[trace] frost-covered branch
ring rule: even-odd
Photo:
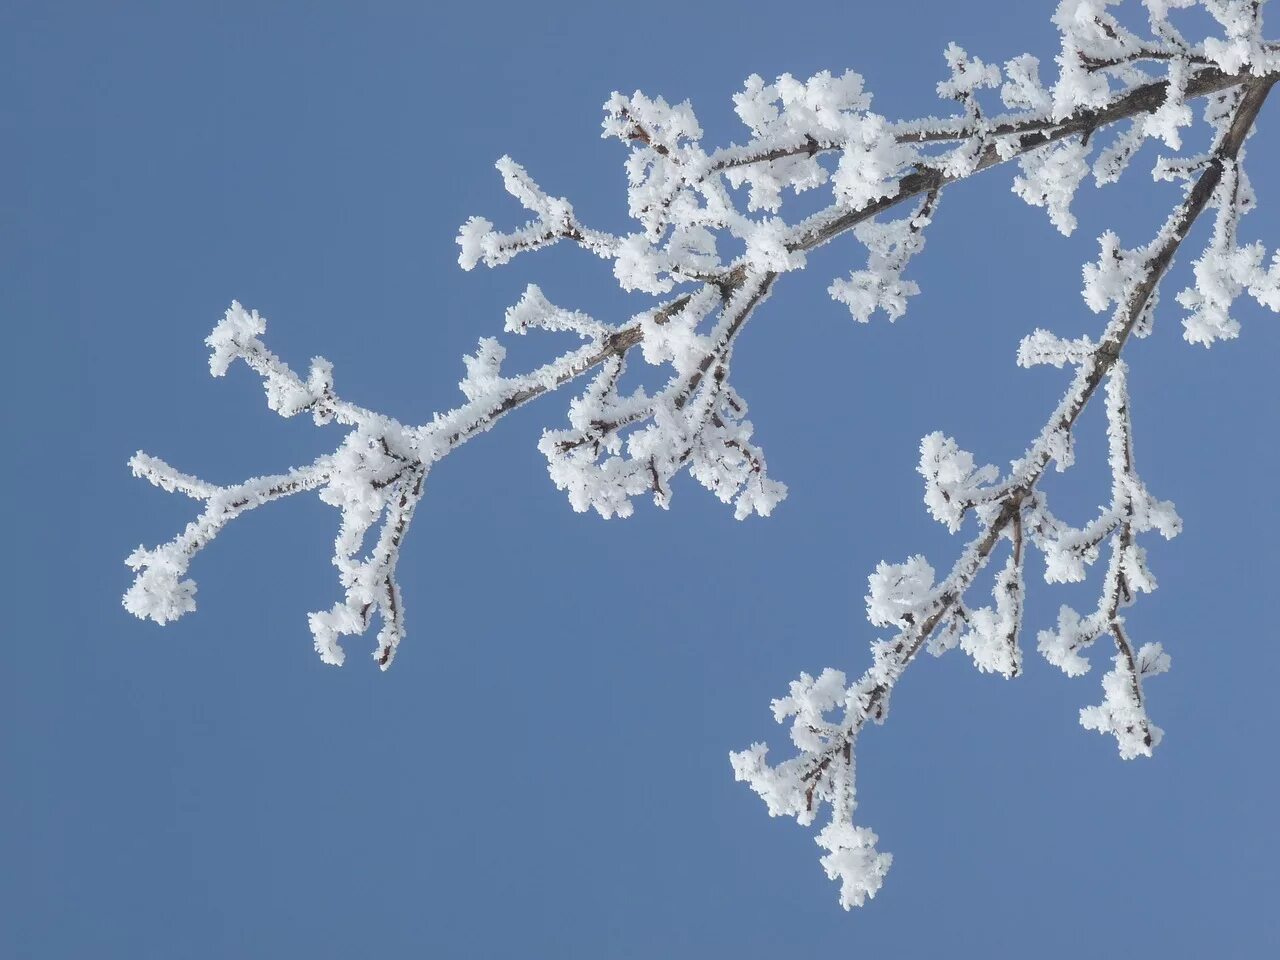
[[[1154,178],[1183,183],[1184,198],[1150,244],[1127,250],[1113,232],[1102,234],[1099,260],[1085,268],[1085,302],[1094,311],[1114,310],[1100,338],[1069,340],[1038,329],[1021,342],[1019,364],[1073,368],[1067,390],[1038,435],[1003,476],[938,432],[920,444],[926,506],[954,534],[971,520],[976,528],[942,581],[922,555],[876,568],[867,598],[869,620],[894,632],[873,645],[873,666],[851,685],[836,669],[800,678],[773,708],[779,722],[789,718],[798,755],[771,767],[760,743],[733,756],[734,770],[778,813],[811,823],[826,802],[832,817],[817,839],[846,908],[876,894],[889,863],[871,831],[854,825],[856,738],[868,720],[883,721],[896,681],[921,651],[963,650],[979,669],[1012,678],[1024,669],[1020,645],[1029,554],[1041,552],[1048,581],[1080,581],[1105,549],[1109,558],[1097,609],[1084,616],[1064,606],[1056,628],[1038,632],[1039,651],[1071,676],[1087,670],[1086,648],[1106,634],[1117,650],[1100,705],[1081,711],[1083,725],[1115,736],[1123,757],[1151,754],[1161,734],[1148,717],[1143,681],[1169,666],[1160,644],[1136,646],[1121,611],[1155,585],[1137,537],[1152,530],[1173,537],[1180,525],[1172,506],[1152,498],[1136,471],[1126,365],[1119,358],[1131,339],[1150,333],[1158,286],[1197,219],[1213,210],[1213,236],[1194,266],[1194,286],[1179,294],[1187,340],[1205,345],[1239,334],[1231,305],[1244,293],[1280,312],[1280,255],[1238,240],[1240,220],[1257,202],[1243,165],[1245,140],[1280,69],[1280,46],[1262,36],[1261,0],[1201,0],[1216,30],[1197,41],[1174,20],[1196,0],[1143,0],[1145,29],[1114,16],[1117,0],[1061,0],[1052,19],[1062,39],[1055,78],[1042,82],[1040,61],[1027,53],[997,65],[950,44],[938,93],[949,105],[947,114],[897,121],[879,115],[858,73],[748,78],[733,107],[750,133],[745,143],[708,148],[691,104],[615,92],[606,104],[603,134],[625,144],[630,233],[590,228],[567,198],[551,196],[509,156],[497,161],[504,186],[530,218],[507,232],[476,216],[459,230],[459,264],[494,267],[566,239],[609,263],[620,288],[641,298],[627,320],[611,324],[554,304],[533,284],[506,313],[506,333],[571,333],[578,343],[530,372],[507,374],[503,343],[486,336],[464,361],[463,402],[421,425],[408,425],[337,396],[330,363],[316,358],[304,379],[265,347],[265,320],[235,302],[207,340],[215,377],[241,359],[263,379],[269,408],[288,418],[302,412],[347,431],[333,452],[305,466],[227,486],[201,481],[141,452],[130,462],[136,475],[205,504],[202,513],[171,542],[129,556],[137,579],[124,598],[130,612],[164,623],[195,608],[189,564],[229,521],[262,503],[310,490],[341,512],[333,556],[343,598],[308,621],[323,660],[342,663],[341,639],[381,624],[373,656],[385,669],[406,633],[405,608],[396,574],[400,551],[433,466],[517,407],[576,382],[566,425],[540,437],[551,478],[576,510],[628,517],[640,495],[669,507],[675,477],[684,470],[742,518],[769,515],[787,493],[769,468],[731,374],[737,340],[785,275],[805,268],[810,250],[847,237],[862,247],[846,276],[831,279],[827,291],[859,321],[901,317],[920,288],[909,273],[947,189],[985,170],[1017,161],[1013,190],[1066,234],[1077,227],[1070,203],[1088,175],[1100,186],[1117,182],[1148,140],[1173,152],[1155,162]],[[1070,467],[1076,421],[1100,387],[1107,395],[1111,503],[1078,529],[1053,516],[1040,481],[1050,466]],[[827,205],[804,217],[788,216],[788,195],[829,190]],[[1181,152],[1199,104],[1211,138],[1207,151]],[[969,600],[982,571],[1001,554],[990,604]],[[629,366],[649,379],[624,391]]]
[[[1012,677],[1019,673],[1024,550],[1028,542],[1044,552],[1046,581],[1081,580],[1104,539],[1111,538],[1111,558],[1097,612],[1084,619],[1064,606],[1057,631],[1041,631],[1038,646],[1047,659],[1072,676],[1088,670],[1080,651],[1106,632],[1116,643],[1115,668],[1103,678],[1104,702],[1081,711],[1082,726],[1115,735],[1122,758],[1151,754],[1162,733],[1147,717],[1142,679],[1165,671],[1171,661],[1157,642],[1135,649],[1120,612],[1136,595],[1156,587],[1135,535],[1152,529],[1172,538],[1181,524],[1171,505],[1151,498],[1135,470],[1126,367],[1119,356],[1131,337],[1147,335],[1158,285],[1197,218],[1211,206],[1239,208],[1238,181],[1243,144],[1275,78],[1253,81],[1209,111],[1218,135],[1187,195],[1152,242],[1139,250],[1119,251],[1112,234],[1103,238],[1103,259],[1086,274],[1085,300],[1098,310],[1114,303],[1115,311],[1100,341],[1063,341],[1042,330],[1025,339],[1019,353],[1020,364],[1074,365],[1075,377],[1039,435],[999,482],[993,467],[975,469],[973,456],[939,433],[922,441],[920,471],[926,479],[925,500],[935,518],[957,532],[966,514],[973,513],[978,529],[946,577],[935,583],[933,567],[920,555],[898,565],[882,563],[871,577],[866,609],[872,625],[898,628],[893,638],[872,643],[873,665],[851,685],[837,669],[793,682],[790,695],[773,703],[777,721],[793,718],[791,736],[799,755],[772,766],[767,761],[768,747],[759,743],[731,756],[735,773],[764,799],[771,815],[791,815],[804,825],[812,822],[822,802],[831,805],[830,824],[817,836],[828,876],[841,882],[841,902],[846,908],[861,904],[879,889],[892,858],[876,851],[876,834],[853,824],[855,743],[868,720],[883,723],[895,685],[922,648],[939,655],[959,645],[980,669]],[[1081,413],[1102,384],[1106,383],[1112,501],[1094,521],[1077,531],[1054,518],[1039,482],[1052,462],[1062,471],[1072,463],[1072,434]],[[966,599],[984,567],[1006,539],[1012,543],[1005,566],[995,577],[994,605],[971,609]]]

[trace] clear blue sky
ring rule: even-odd
[[[732,779],[726,754],[757,739],[784,740],[767,707],[799,671],[866,666],[865,577],[878,561],[924,552],[942,569],[960,546],[926,516],[914,467],[919,437],[940,428],[990,462],[1017,456],[1066,382],[1063,371],[1014,367],[1017,339],[1038,325],[1073,335],[1101,327],[1078,298],[1079,270],[1105,227],[1144,243],[1177,196],[1137,167],[1117,190],[1081,193],[1079,232],[1065,240],[1010,192],[1007,169],[947,191],[914,276],[925,290],[897,326],[856,327],[824,287],[861,261],[858,248],[838,243],[780,285],[737,348],[735,374],[775,473],[792,491],[771,520],[741,523],[692,482],[681,483],[669,514],[645,505],[624,523],[572,514],[534,447],[541,427],[563,424],[568,395],[541,400],[434,471],[400,566],[411,632],[391,673],[380,674],[355,640],[345,669],[325,668],[313,654],[304,616],[337,598],[328,558],[337,514],[314,499],[285,502],[238,522],[196,563],[200,612],[162,630],[121,609],[129,550],[170,538],[191,515],[189,503],[130,478],[125,461],[139,447],[217,482],[277,470],[331,448],[340,434],[269,415],[250,373],[210,380],[202,341],[233,297],[270,317],[270,344],[293,363],[328,356],[344,396],[413,422],[456,403],[461,360],[532,280],[554,301],[615,319],[639,307],[615,294],[603,264],[567,248],[468,275],[456,268],[455,228],[470,214],[521,223],[491,164],[506,151],[603,227],[623,222],[622,147],[597,138],[601,104],[612,89],[692,98],[710,141],[742,136],[728,99],[746,75],[858,68],[890,117],[932,112],[948,40],[990,59],[1055,51],[1050,2],[744,4],[647,1],[626,14],[615,4],[84,4],[7,1],[0,12],[4,359],[6,607],[0,686],[0,956],[22,958],[422,957],[761,958],[836,950],[847,956],[1262,956],[1280,944],[1275,707],[1277,321],[1242,300],[1243,339],[1206,351],[1183,344],[1169,287],[1155,335],[1131,349],[1138,460],[1155,494],[1175,500],[1187,526],[1179,540],[1148,544],[1161,589],[1131,612],[1135,637],[1165,642],[1175,669],[1148,684],[1153,716],[1168,732],[1153,761],[1120,762],[1112,742],[1077,726],[1077,708],[1098,701],[1105,649],[1086,678],[1070,681],[1028,650],[1028,675],[1013,683],[978,675],[959,654],[917,664],[896,694],[891,721],[862,740],[860,814],[897,858],[882,894],[864,911],[844,914],[808,830],[768,817],[760,800]],[[1261,207],[1247,233],[1280,245],[1280,103],[1267,104],[1251,152]],[[1053,481],[1061,511],[1079,522],[1108,493],[1098,412],[1085,420],[1077,470]],[[1032,582],[1026,647],[1063,602],[1089,595]],[[512,362],[546,356],[530,341]]]

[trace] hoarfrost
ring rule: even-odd
[[[937,430],[921,440],[919,466],[928,514],[967,540],[942,574],[922,555],[877,567],[868,580],[867,617],[890,634],[872,641],[870,666],[852,682],[836,668],[800,676],[772,706],[796,753],[773,764],[763,742],[730,755],[735,776],[761,796],[769,813],[812,825],[826,806],[830,819],[815,837],[843,907],[859,906],[879,892],[892,859],[869,828],[856,824],[856,740],[868,724],[884,723],[895,686],[921,651],[965,650],[980,672],[1018,675],[1028,556],[1038,551],[1047,583],[1082,581],[1102,565],[1097,605],[1083,614],[1066,605],[1037,635],[1037,650],[1070,677],[1088,672],[1090,646],[1108,636],[1116,648],[1099,703],[1080,711],[1083,726],[1114,736],[1122,758],[1150,755],[1163,734],[1149,719],[1145,683],[1171,665],[1161,643],[1134,644],[1127,610],[1158,585],[1139,537],[1152,532],[1173,538],[1182,526],[1173,505],[1152,496],[1136,469],[1125,348],[1150,332],[1160,284],[1200,215],[1213,210],[1213,234],[1193,264],[1193,285],[1179,294],[1187,340],[1205,345],[1241,334],[1234,307],[1243,293],[1280,312],[1280,254],[1239,239],[1240,221],[1257,203],[1244,166],[1244,144],[1268,91],[1280,76],[1280,47],[1262,36],[1262,4],[1246,0],[1144,0],[1149,35],[1141,36],[1111,13],[1120,0],[1060,0],[1052,17],[1060,38],[1056,77],[1041,80],[1041,61],[1027,53],[994,66],[951,43],[944,53],[948,74],[936,87],[950,113],[897,122],[871,111],[872,99],[859,73],[748,78],[732,103],[750,135],[745,143],[707,149],[693,105],[635,92],[606,101],[601,134],[625,144],[626,207],[634,223],[621,234],[595,229],[509,156],[496,161],[503,186],[529,218],[506,232],[478,215],[463,223],[457,237],[461,268],[495,267],[566,240],[609,265],[620,288],[643,299],[612,323],[554,303],[533,283],[505,313],[505,332],[571,334],[575,344],[527,373],[509,373],[502,341],[484,336],[463,363],[462,402],[419,425],[408,425],[339,396],[330,362],[316,357],[301,376],[267,348],[265,318],[234,301],[208,338],[210,374],[221,378],[239,359],[261,378],[269,410],[344,430],[332,452],[302,466],[225,485],[202,481],[140,451],[129,463],[136,476],[196,501],[199,514],[167,544],[134,549],[126,561],[136,577],[122,600],[132,614],[164,624],[196,609],[192,562],[229,522],[266,503],[310,491],[339,512],[333,558],[341,597],[308,619],[314,644],[325,663],[344,662],[343,638],[365,634],[379,620],[373,656],[386,669],[406,634],[405,606],[396,574],[400,553],[432,467],[515,409],[575,382],[566,425],[539,438],[551,480],[575,510],[630,517],[640,496],[668,509],[676,475],[685,471],[741,518],[769,515],[787,494],[772,476],[732,374],[737,341],[783,275],[806,268],[811,251],[851,234],[865,247],[867,262],[827,288],[862,323],[879,311],[896,320],[920,287],[903,272],[922,246],[943,188],[1017,157],[1015,191],[1067,235],[1078,226],[1070,205],[1087,172],[1092,144],[1110,138],[1091,167],[1098,185],[1115,182],[1149,139],[1175,153],[1155,160],[1152,175],[1177,184],[1182,197],[1148,244],[1126,247],[1112,230],[1101,234],[1099,259],[1083,268],[1085,304],[1109,317],[1099,335],[1068,338],[1037,328],[1017,347],[1018,364],[1066,369],[1064,393],[1030,443],[1002,474]],[[1098,391],[1105,393],[1110,499],[1091,519],[1075,527],[1054,514],[1040,480],[1072,465],[1079,417]],[[789,216],[784,197],[830,185],[830,202],[808,217]],[[1169,15],[1196,5],[1209,14],[1210,35],[1186,37]],[[1181,153],[1195,100],[1203,100],[1208,149]],[[976,581],[990,562],[998,563],[990,603],[970,603]],[[638,353],[651,380],[624,392],[620,385]],[[886,214],[901,203],[913,212],[896,220]]]

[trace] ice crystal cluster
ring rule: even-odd
[[[1023,670],[1023,610],[1032,553],[1048,583],[1082,581],[1099,569],[1098,603],[1091,611],[1066,607],[1035,635],[1037,651],[1070,677],[1089,672],[1091,647],[1105,638],[1114,647],[1099,703],[1081,710],[1081,725],[1114,738],[1122,758],[1149,756],[1162,737],[1148,713],[1146,684],[1171,666],[1161,644],[1132,637],[1124,610],[1156,585],[1141,540],[1148,533],[1175,537],[1181,523],[1172,505],[1151,494],[1137,467],[1124,350],[1152,330],[1158,287],[1197,219],[1212,217],[1210,240],[1193,262],[1194,285],[1176,295],[1186,340],[1207,346],[1240,333],[1232,304],[1244,294],[1280,312],[1280,255],[1239,239],[1240,220],[1256,203],[1244,165],[1246,140],[1280,69],[1280,46],[1263,38],[1261,0],[1061,0],[1053,16],[1062,50],[1047,69],[1031,54],[989,63],[951,43],[937,94],[954,105],[943,115],[898,122],[879,114],[858,73],[748,78],[733,104],[748,133],[744,144],[710,148],[690,103],[616,92],[605,105],[604,135],[624,143],[631,232],[614,234],[585,225],[568,199],[550,196],[510,157],[496,164],[506,190],[528,211],[527,223],[504,231],[480,216],[469,219],[457,235],[462,268],[497,267],[524,253],[567,241],[608,262],[620,287],[639,296],[634,315],[606,321],[552,303],[532,284],[506,314],[505,332],[568,331],[578,345],[533,371],[509,373],[501,341],[486,336],[464,361],[463,402],[425,424],[408,425],[340,397],[329,362],[317,358],[301,376],[268,350],[264,318],[234,302],[207,340],[214,377],[240,359],[262,377],[269,408],[286,418],[305,413],[345,431],[335,450],[305,466],[227,486],[206,483],[141,452],[130,463],[136,475],[198,501],[201,512],[175,539],[127,558],[137,577],[123,600],[128,611],[163,624],[196,608],[189,564],[229,521],[267,502],[311,490],[340,513],[334,555],[342,597],[308,619],[318,653],[328,663],[344,662],[343,637],[365,634],[379,620],[374,656],[385,669],[407,631],[396,562],[432,466],[517,407],[573,383],[566,422],[539,440],[552,480],[576,510],[626,518],[640,496],[668,508],[675,474],[686,471],[741,518],[770,515],[788,491],[771,473],[731,374],[735,344],[784,274],[804,269],[808,252],[839,238],[862,246],[866,255],[827,289],[859,321],[900,318],[919,289],[909,273],[945,189],[991,167],[1016,163],[1011,189],[1065,234],[1077,228],[1071,199],[1090,175],[1099,187],[1117,182],[1146,140],[1160,144],[1153,177],[1183,184],[1182,198],[1150,240],[1129,246],[1111,231],[1099,237],[1100,256],[1083,270],[1085,306],[1107,318],[1097,336],[1069,340],[1035,329],[1019,345],[1018,363],[1063,369],[1066,390],[1028,447],[1001,471],[938,432],[922,438],[919,468],[929,515],[966,540],[948,570],[917,554],[871,572],[866,599],[868,621],[886,633],[872,643],[871,666],[854,680],[835,668],[796,679],[772,711],[789,729],[794,754],[775,763],[759,742],[731,756],[733,772],[763,799],[769,812],[809,824],[827,817],[815,840],[846,909],[876,895],[892,862],[872,830],[856,823],[855,745],[869,722],[884,722],[897,681],[923,650],[937,657],[957,648],[980,670],[1014,678]],[[1040,480],[1071,466],[1076,421],[1098,392],[1105,407],[1111,484],[1109,501],[1081,528],[1057,518]],[[787,218],[787,196],[820,189],[828,198],[817,214]],[[654,369],[657,386],[622,389],[628,363]],[[973,595],[986,565],[997,564],[990,599]]]

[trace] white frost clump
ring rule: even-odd
[[[857,322],[867,323],[876,310],[882,310],[892,322],[906,312],[908,298],[919,294],[919,286],[913,281],[903,279],[902,274],[911,258],[924,248],[924,231],[931,219],[927,201],[914,216],[884,223],[868,220],[854,228],[855,235],[869,250],[867,270],[853,271],[848,279],[835,279],[827,290],[832,298],[847,305]]]
[[[475,400],[488,394],[501,384],[501,365],[506,355],[506,349],[496,338],[483,337],[479,340],[475,354],[462,357],[467,375],[457,384],[468,400]]]
[[[767,218],[756,223],[746,237],[746,256],[753,269],[763,273],[769,271],[780,273],[801,269],[805,266],[806,258],[803,252],[788,249],[789,227],[781,218]]]
[[[902,626],[917,620],[920,610],[930,601],[935,574],[932,567],[923,555],[913,555],[903,564],[890,564],[882,561],[868,578],[869,592],[866,599],[868,621],[877,626]]]
[[[1169,64],[1166,99],[1157,110],[1147,116],[1143,122],[1142,131],[1145,137],[1160,139],[1172,150],[1182,149],[1180,129],[1192,125],[1192,113],[1184,98],[1189,67],[1185,60],[1175,59]]]
[[[681,376],[692,374],[710,349],[710,339],[697,332],[698,325],[714,307],[715,291],[707,290],[692,298],[686,307],[659,322],[659,318],[651,311],[641,314],[638,318],[643,336],[641,351],[646,362],[653,365],[670,363]]]
[[[1224,29],[1224,37],[1207,37],[1204,42],[1204,53],[1226,73],[1236,73],[1252,63],[1264,64],[1274,56],[1274,51],[1269,52],[1265,49],[1260,32],[1261,25],[1257,0],[1206,0],[1204,7]]]
[[[908,146],[899,144],[885,118],[875,114],[865,114],[850,133],[832,180],[836,198],[850,208],[857,209],[896,192],[901,171],[916,159],[916,152]]]
[[[843,822],[831,822],[814,838],[817,844],[829,852],[819,859],[829,879],[840,881],[840,904],[846,910],[864,905],[866,900],[874,897],[881,887],[885,876],[892,863],[892,854],[877,852],[875,845],[879,839],[872,830]]]
[[[678,149],[684,141],[699,141],[704,133],[688,100],[672,106],[662,97],[650,98],[638,91],[628,97],[615,92],[605,105],[606,117],[602,124],[601,138],[639,139],[660,150],[672,151]]]
[[[1006,81],[1000,89],[1001,101],[1011,109],[1045,112],[1051,107],[1052,100],[1051,96],[1041,83],[1039,75],[1039,59],[1032,55],[1023,54],[1006,62],[1004,70]]]
[[[759,162],[732,166],[724,173],[731,187],[749,184],[748,211],[765,210],[776,213],[780,209],[783,189],[789,187],[797,193],[819,186],[829,179],[828,171],[813,154],[819,148],[844,142],[859,125],[872,100],[865,90],[862,76],[850,70],[837,77],[824,70],[803,82],[786,73],[769,85],[758,75],[748,76],[743,91],[733,97],[736,112],[760,147],[804,144],[804,151]]]
[[[789,74],[782,74],[774,84],[765,84],[760,76],[753,74],[745,81],[743,92],[733,95],[735,112],[757,139],[779,139],[823,133],[834,139],[848,132],[851,119],[871,106],[871,96],[865,92],[863,78],[851,69],[837,77],[823,70],[806,81],[800,81]]]
[[[126,610],[142,619],[149,619],[161,625],[177,619],[183,615],[196,609],[195,596],[197,584],[189,579],[180,579],[186,571],[186,564],[178,552],[162,547],[155,550],[148,550],[140,546],[125,561],[138,575],[125,595],[123,603]]]
[[[1256,270],[1250,281],[1249,292],[1260,304],[1276,312],[1280,312],[1280,250],[1273,255],[1271,268],[1265,272],[1261,269]]]
[[[1271,271],[1264,269],[1265,251],[1261,243],[1238,246],[1237,229],[1240,218],[1252,209],[1255,199],[1247,178],[1236,164],[1226,169],[1212,201],[1218,210],[1211,242],[1193,265],[1195,281],[1194,287],[1185,289],[1177,295],[1178,303],[1191,312],[1183,320],[1185,340],[1208,347],[1218,340],[1234,339],[1239,335],[1240,325],[1229,313],[1234,301],[1246,290],[1264,306],[1280,312],[1280,251],[1276,255]]]
[[[804,791],[800,789],[790,767],[771,767],[767,762],[768,746],[757,741],[745,750],[730,752],[730,760],[736,781],[746,783],[765,803],[770,817],[794,816],[801,825],[812,824],[814,817],[812,807],[806,805]]]
[[[997,577],[993,591],[995,607],[985,606],[969,612],[967,618],[969,629],[959,639],[960,648],[969,655],[980,672],[998,673],[1007,678],[1017,676],[1021,668],[1021,654],[1017,641],[1021,629],[1024,589],[1021,558],[1011,555]]]
[[[924,437],[920,445],[920,461],[917,470],[925,479],[924,500],[931,516],[954,533],[959,530],[965,511],[980,501],[982,488],[996,480],[999,474],[994,465],[976,466],[972,454],[959,448],[955,440],[937,431]]]
[[[846,702],[847,683],[845,674],[839,670],[826,667],[816,679],[806,673],[801,673],[799,679],[790,683],[788,696],[773,700],[771,705],[776,723],[781,723],[794,716],[791,731],[792,741],[803,750],[820,750],[823,745],[822,732],[827,725],[822,715]]]
[[[1061,605],[1059,612],[1057,630],[1040,630],[1037,639],[1037,649],[1049,663],[1059,668],[1069,677],[1079,677],[1091,669],[1091,664],[1079,651],[1092,642],[1103,631],[1097,615],[1082,619],[1076,611],[1067,605]]]
[[[786,498],[788,489],[785,483],[755,473],[743,482],[742,488],[734,500],[734,519],[745,520],[753,514],[763,517],[769,517],[776,506]],[[708,486],[694,465],[691,474],[706,486]]]
[[[1112,659],[1116,666],[1103,677],[1104,700],[1102,704],[1080,709],[1080,723],[1085,728],[1116,737],[1120,755],[1124,759],[1152,755],[1153,749],[1162,741],[1163,730],[1149,721],[1142,705],[1142,678],[1167,671],[1171,661],[1159,644],[1145,644],[1137,654],[1136,670],[1131,668],[1123,654],[1118,654]]]
[[[335,666],[342,666],[345,662],[345,652],[341,645],[341,637],[359,633],[364,629],[364,625],[357,612],[345,603],[336,603],[329,611],[316,611],[308,614],[308,624],[313,636],[315,648],[323,663]]]
[[[979,58],[971,56],[963,49],[952,41],[944,51],[944,57],[951,71],[950,79],[937,83],[936,90],[940,98],[964,100],[980,89],[998,87],[1001,81],[1000,70],[996,65],[986,63]],[[1028,74],[1024,73],[1021,78],[1025,80]]]
[[[1141,253],[1137,251],[1123,249],[1120,245],[1118,236],[1108,229],[1099,237],[1100,253],[1098,261],[1083,266],[1084,284],[1082,294],[1087,306],[1096,313],[1105,310],[1110,304],[1121,305],[1127,302],[1136,278],[1140,275]]]
[[[664,276],[670,265],[663,252],[654,247],[643,234],[634,234],[623,239],[618,245],[613,271],[615,278],[623,290],[659,294],[668,292],[674,288],[674,281],[668,276]]]
[[[490,220],[473,215],[461,226],[456,242],[460,248],[458,263],[464,270],[471,271],[485,256],[486,241],[494,226]]]
[[[1079,138],[1072,138],[1062,143],[1050,145],[1023,155],[1019,161],[1022,175],[1014,179],[1012,190],[1030,205],[1046,207],[1052,224],[1064,235],[1070,235],[1078,223],[1069,208],[1076,191],[1089,169],[1086,160],[1088,149]]]
[[[1052,90],[1052,115],[1055,120],[1064,119],[1082,108],[1089,109],[1105,106],[1112,94],[1106,71],[1090,71],[1085,64],[1086,56],[1105,58],[1122,51],[1114,39],[1128,34],[1105,10],[1119,0],[1061,0],[1052,19],[1062,35],[1062,49],[1056,60],[1060,69],[1059,77]]]
[[[265,333],[265,321],[256,310],[246,311],[238,301],[233,301],[221,320],[205,340],[206,345],[210,348],[209,367],[212,376],[221,377],[226,374],[232,362],[241,355],[244,344]]]

